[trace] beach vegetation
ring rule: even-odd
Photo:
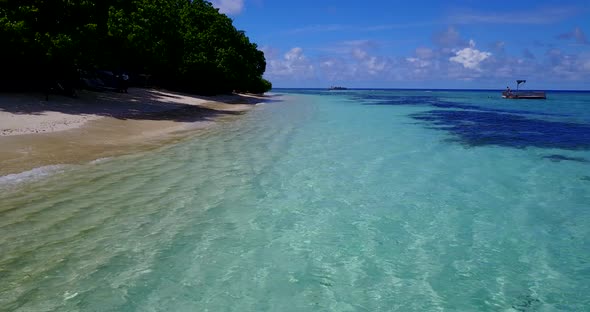
[[[210,2],[198,0],[2,0],[0,4],[0,55],[3,71],[0,75],[0,89],[17,89],[41,87],[49,81],[74,81],[79,71],[104,70],[129,73],[136,83],[159,86],[171,89],[207,94],[227,93],[236,90],[246,92],[261,93],[270,89],[272,85],[262,78],[266,65],[264,54],[246,35],[244,31],[236,29],[231,19],[214,8]]]

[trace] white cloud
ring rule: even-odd
[[[301,61],[305,59],[305,57],[303,54],[303,49],[299,47],[294,47],[296,48],[293,48],[283,56],[287,60],[297,61]]]
[[[284,54],[282,58],[276,58],[277,51],[270,48],[263,48],[262,50],[265,54],[267,61],[267,66],[266,75],[270,78],[288,78],[296,80],[299,79],[303,79],[313,77],[315,73],[315,69],[313,65],[303,53],[303,49],[299,47],[295,47]]]
[[[460,50],[455,52],[457,54],[454,56],[449,58],[450,62],[455,62],[461,64],[466,68],[474,70],[480,70],[479,66],[481,62],[487,59],[492,55],[490,52],[486,52],[475,49],[475,43],[472,39],[469,42],[469,47]]]
[[[375,56],[372,56],[365,61],[364,64],[366,66],[367,72],[371,75],[377,75],[385,71],[388,67],[389,63],[387,59],[383,58],[379,58]]]
[[[329,82],[345,81],[354,79],[353,69],[350,62],[341,58],[334,57],[330,57],[319,61],[319,66],[323,78]]]
[[[409,57],[405,59],[408,63],[413,65],[414,67],[423,69],[429,67],[432,63],[431,61],[415,57]]]
[[[571,80],[584,80],[590,78],[590,53],[585,53],[577,55],[565,53],[558,49],[552,49],[547,52],[547,56],[549,60],[548,68],[552,77]]]
[[[389,72],[392,66],[392,62],[390,58],[373,55],[379,44],[370,40],[354,40],[342,42],[328,50],[337,52],[338,57],[333,56],[322,62],[320,67],[324,76],[332,81],[337,81],[341,80],[345,77],[350,80],[359,81],[367,79],[373,79],[376,77],[381,77]]]
[[[487,43],[486,48],[476,47],[476,41],[463,39],[456,29],[448,28],[445,32],[437,34],[438,44],[431,47],[418,47],[410,55],[396,56],[379,53],[380,42],[368,40],[345,41],[314,49],[312,54],[307,55],[301,47],[295,47],[285,53],[269,48],[263,48],[267,61],[267,70],[266,77],[279,85],[314,87],[325,85],[367,86],[376,85],[396,87],[403,86],[419,86],[426,81],[458,86],[462,86],[461,81],[470,81],[482,87],[497,87],[521,77],[531,80],[538,84],[554,84],[557,77],[560,81],[570,81],[579,84],[590,79],[590,52],[568,53],[548,46],[540,47],[512,55],[507,51],[513,51],[503,42],[499,41]],[[544,56],[540,48],[549,48]],[[576,40],[574,30],[569,40]]]
[[[397,72],[403,73],[403,79],[414,80],[414,81],[423,79],[434,76],[439,68],[439,63],[437,60],[440,54],[438,51],[423,47],[416,48],[413,56],[404,58],[402,64],[397,68]]]
[[[362,49],[358,48],[354,48],[352,51],[352,54],[354,58],[358,60],[362,60],[368,57],[368,53]]]
[[[241,13],[244,7],[244,0],[213,0],[211,1],[214,7],[219,9],[220,12],[226,14],[231,15],[235,15]]]

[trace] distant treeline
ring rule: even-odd
[[[266,65],[264,55],[244,33],[234,27],[230,18],[220,13],[209,2],[201,0],[0,0],[0,89],[19,89],[43,85],[46,81],[75,79],[79,69],[88,70],[98,69],[129,72],[156,85],[169,88],[200,93],[223,93],[235,90],[247,92],[260,93],[271,89],[271,83],[262,78]]]

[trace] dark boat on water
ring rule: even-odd
[[[546,99],[546,93],[543,91],[521,91],[520,92],[519,87],[521,83],[526,83],[526,80],[516,80],[517,84],[517,89],[516,91],[512,91],[508,86],[506,90],[502,92],[502,97],[508,99]]]
[[[331,90],[348,90],[348,88],[339,86],[332,86],[328,89]]]

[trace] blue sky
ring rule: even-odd
[[[326,0],[273,1],[269,0],[213,0],[213,4],[233,19],[236,27],[242,30],[264,51],[267,62],[266,78],[273,82],[273,87],[324,87],[339,85],[350,87],[401,88],[482,88],[499,89],[514,85],[514,79],[528,79],[527,87],[533,89],[577,89],[590,90],[590,0],[578,1],[418,1],[374,0],[370,1]]]

